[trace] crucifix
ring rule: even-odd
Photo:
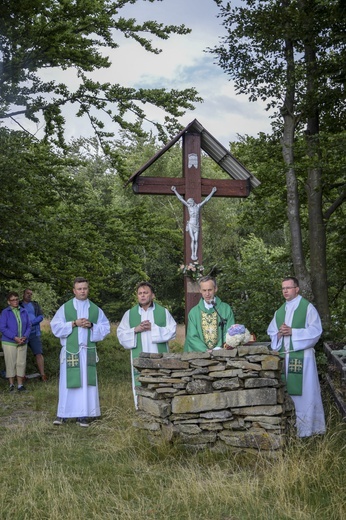
[[[217,189],[218,188],[214,187],[209,195],[201,202],[197,203],[190,197],[186,202],[177,191],[175,186],[172,186],[172,190],[180,201],[187,207],[189,218],[186,225],[186,231],[188,231],[191,239],[191,260],[198,261],[198,244],[200,223],[199,218],[200,212],[200,208],[210,199]]]
[[[260,185],[259,181],[220,144],[198,121],[194,120],[128,180],[126,184],[132,182],[135,194],[150,194],[171,195],[175,194],[184,206],[184,229],[188,231],[184,232],[184,262],[186,266],[193,260],[202,265],[203,261],[202,254],[202,243],[200,209],[212,197],[247,197],[250,193],[251,188]],[[183,142],[182,150],[183,160],[183,176],[178,178],[164,177],[166,178],[141,176],[143,172],[181,138]],[[201,148],[230,175],[231,179],[210,179],[202,178],[201,171]],[[200,296],[198,284],[185,276],[184,280],[185,298],[185,324],[187,324],[187,318],[189,310],[198,303]]]

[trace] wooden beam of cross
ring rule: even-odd
[[[194,120],[128,180],[126,185],[132,182],[134,194],[167,195],[177,195],[180,200],[188,201],[190,198],[201,210],[202,197],[247,197],[250,193],[252,187],[256,187],[261,183],[196,120]],[[183,142],[183,176],[178,178],[141,177],[142,173],[148,168],[172,146],[181,138]],[[184,262],[186,266],[196,259],[201,266],[203,262],[202,251],[201,218],[198,219],[197,245],[193,241],[191,231],[184,233]],[[205,151],[220,167],[230,175],[231,179],[203,179],[201,172],[201,150]],[[187,324],[188,313],[192,307],[198,303],[200,296],[198,284],[185,276],[185,324]],[[189,221],[190,217],[188,205],[184,203],[184,229],[189,229]],[[173,186],[177,192],[172,190]]]

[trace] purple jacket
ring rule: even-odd
[[[14,338],[19,335],[18,332],[18,326],[16,318],[10,306],[9,306],[3,310],[0,316],[0,331],[2,334],[2,341],[9,342],[16,344]],[[23,308],[19,307],[21,321],[22,323],[22,336],[28,338],[30,334],[31,325],[27,311]]]

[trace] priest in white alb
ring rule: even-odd
[[[176,323],[168,310],[154,301],[155,295],[153,286],[148,282],[142,282],[137,285],[137,294],[138,304],[126,311],[117,329],[117,336],[120,343],[124,348],[131,350],[131,362],[132,386],[135,404],[137,409],[137,401],[136,386],[140,386],[138,379],[139,373],[133,366],[133,359],[137,358],[141,352],[150,353],[166,353],[169,351],[168,342],[176,337]]]
[[[59,308],[51,322],[51,328],[54,335],[60,339],[61,346],[60,359],[59,394],[57,417],[53,424],[58,425],[65,423],[67,419],[76,418],[80,426],[89,426],[88,418],[101,416],[100,408],[96,367],[97,360],[96,343],[104,339],[110,332],[110,324],[103,311],[88,299],[89,289],[88,281],[84,278],[79,277],[74,280],[73,289],[74,297]]]
[[[285,360],[284,367],[284,374],[288,393],[291,397],[295,405],[297,433],[298,437],[306,437],[316,434],[324,434],[326,430],[324,414],[314,348],[322,333],[322,327],[319,315],[314,306],[307,300],[299,295],[299,280],[294,277],[286,277],[282,282],[282,291],[285,302],[275,313],[274,317],[269,326],[267,332],[271,339],[271,349],[280,352]]]

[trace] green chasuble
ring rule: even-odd
[[[221,301],[219,297],[215,297],[217,309],[222,318],[227,319],[224,329],[224,337],[221,339],[221,328],[219,324],[220,319],[217,314],[214,308],[208,309],[205,307],[203,298],[201,298],[198,304],[190,310],[188,317],[188,323],[185,343],[184,348],[184,352],[205,352],[210,349],[223,346],[228,328],[235,323],[233,312],[231,308],[228,304]],[[210,327],[210,331],[208,333],[208,327]]]
[[[166,313],[165,308],[155,302],[155,306],[153,312],[154,318],[154,322],[157,326],[162,327],[166,327]],[[139,312],[139,306],[138,304],[129,310],[129,323],[131,328],[135,327],[141,323],[141,315]],[[132,359],[137,358],[142,351],[141,333],[136,333],[136,347],[132,351]],[[158,343],[157,345],[158,353],[168,353],[168,346],[167,341],[163,343]],[[133,379],[135,383],[135,386],[139,386],[141,384],[138,380],[139,372],[132,366],[133,374]]]
[[[283,380],[286,380],[287,391],[291,395],[302,395],[302,394],[304,359],[304,350],[298,351],[293,351],[292,337],[290,337],[289,356],[289,360],[287,374],[287,381],[286,378],[286,372],[284,366]],[[298,306],[293,315],[291,327],[295,329],[305,328],[306,318],[309,301],[303,298],[302,297]],[[285,322],[286,302],[278,310],[276,313],[276,324],[278,328]],[[282,346],[279,353],[284,357],[285,353],[284,341],[282,337]]]
[[[78,388],[81,386],[80,367],[79,345],[78,340],[78,327],[74,327],[71,334],[67,337],[66,346],[66,358],[67,388]],[[87,385],[96,386],[96,344],[90,341],[90,329],[88,330],[87,351]],[[77,312],[73,304],[73,298],[64,305],[65,318],[67,322],[71,322],[77,320]],[[89,300],[89,311],[88,320],[92,323],[98,323],[99,308]]]

